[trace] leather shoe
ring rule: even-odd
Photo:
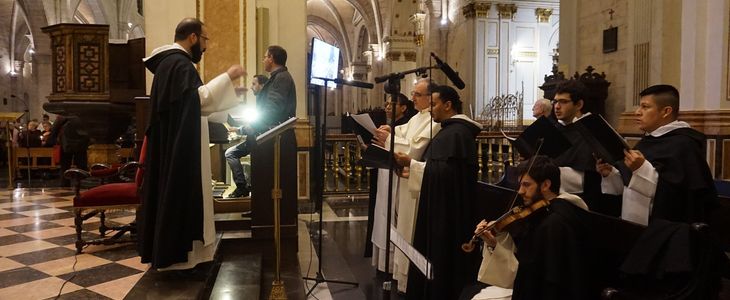
[[[250,191],[246,188],[236,188],[233,192],[228,195],[227,198],[239,198],[246,197],[250,195]]]

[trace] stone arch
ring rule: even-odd
[[[307,15],[307,27],[311,26],[320,28],[328,33],[335,39],[338,46],[342,48],[347,38],[332,24],[326,20],[320,17],[312,15]],[[342,55],[343,66],[348,67],[352,61],[349,59],[345,59]]]
[[[356,41],[356,53],[357,57],[353,61],[362,61],[362,53],[369,50],[370,38],[369,29],[365,26],[360,26],[358,31],[357,29],[356,32],[357,34],[355,39]]]

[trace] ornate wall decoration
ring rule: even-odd
[[[517,6],[514,4],[497,4],[497,9],[500,17],[504,19],[512,19],[514,15],[517,11]]]
[[[414,51],[404,51],[403,54],[405,61],[414,62],[416,61],[416,52]]]
[[[77,90],[81,92],[101,92],[101,79],[100,68],[101,58],[99,46],[96,44],[78,44],[78,70],[79,78],[78,83],[79,85]]]
[[[414,23],[415,31],[414,41],[417,46],[422,46],[424,42],[425,38],[425,27],[426,13],[416,13],[409,18],[410,21],[413,25]]]
[[[65,47],[62,45],[54,46],[55,67],[56,69],[53,75],[53,81],[55,84],[53,88],[53,92],[62,92],[66,91],[66,78],[65,74],[66,70],[65,65],[66,64]]]
[[[489,10],[492,4],[485,2],[472,2],[462,7],[462,13],[466,19],[477,17],[486,18]]]
[[[552,15],[553,11],[552,9],[542,8],[536,8],[535,10],[535,14],[537,17],[539,23],[548,23],[549,21],[550,16]]]
[[[401,57],[401,52],[399,51],[390,51],[386,53],[386,59],[390,61],[399,61],[400,55]]]

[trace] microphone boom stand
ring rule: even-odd
[[[318,177],[319,184],[316,190],[316,197],[319,203],[318,245],[317,244],[319,258],[318,269],[316,273],[316,277],[301,277],[305,280],[315,281],[315,283],[307,292],[306,296],[308,297],[319,284],[323,282],[352,285],[357,287],[360,283],[327,279],[323,276],[322,268],[324,260],[322,234],[323,214],[324,190],[326,183],[323,181],[325,169],[326,124],[327,94],[327,86],[329,82],[334,81],[334,79],[322,78],[317,78],[325,81],[324,88],[323,107],[316,106],[316,118],[319,119],[321,109],[324,116],[320,121],[316,119],[317,127],[317,129],[315,133],[319,138],[320,163],[319,169],[320,173]],[[321,122],[321,127],[319,126]]]

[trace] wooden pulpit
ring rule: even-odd
[[[252,237],[256,239],[269,239],[274,238],[274,204],[272,200],[272,190],[274,186],[274,149],[275,139],[269,139],[253,148],[251,154],[251,219],[251,227]],[[289,128],[281,134],[280,153],[280,179],[281,199],[280,212],[281,238],[297,237],[297,167],[296,162],[297,146],[294,128]]]

